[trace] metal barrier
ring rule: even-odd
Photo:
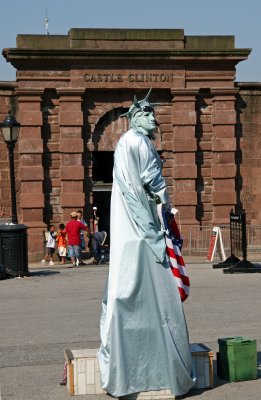
[[[191,256],[207,256],[208,251],[210,242],[211,234],[213,227],[211,226],[202,227],[198,226],[190,226],[190,232],[188,254]],[[246,225],[247,243],[247,248],[248,254],[261,254],[261,225]],[[226,254],[230,254],[231,245],[230,244],[230,225],[219,225],[222,235],[222,239],[224,247]]]

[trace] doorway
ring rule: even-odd
[[[114,152],[110,151],[95,151],[92,153],[93,171],[92,181],[93,199],[93,206],[97,207],[97,215],[99,218],[98,227],[99,231],[105,231],[107,234],[107,238],[106,242],[109,243],[110,233],[110,210],[111,196],[112,184],[113,158]]]

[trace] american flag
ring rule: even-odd
[[[169,262],[170,267],[173,275],[176,281],[182,302],[186,300],[189,294],[190,283],[183,258],[181,254],[181,250],[183,242],[177,225],[175,220],[174,213],[165,210],[161,203],[158,206],[158,212],[161,223],[165,234],[166,248],[166,252],[168,256]]]

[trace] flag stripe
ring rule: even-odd
[[[189,294],[190,284],[189,278],[187,273],[184,260],[181,254],[180,248],[178,244],[180,244],[180,239],[181,239],[179,230],[174,217],[170,221],[167,217],[166,213],[161,204],[158,207],[158,214],[163,228],[165,232],[166,250],[169,260],[169,264],[174,278],[177,284],[180,295],[181,300],[185,301]]]

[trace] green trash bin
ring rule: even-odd
[[[235,337],[231,338],[224,338],[218,339],[219,347],[219,375],[222,379],[234,382],[239,381],[253,380],[257,378],[257,353],[256,340],[251,339],[246,337]]]

